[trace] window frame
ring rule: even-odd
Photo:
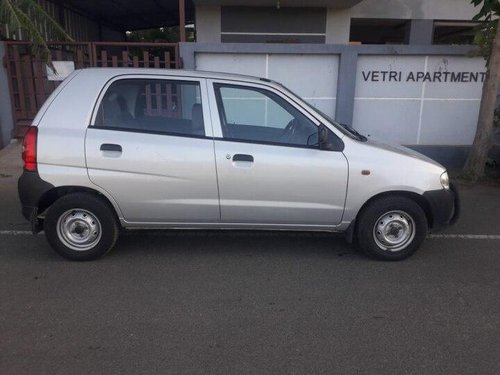
[[[159,135],[183,137],[188,138],[213,139],[213,130],[209,106],[209,97],[206,79],[198,77],[178,76],[174,75],[140,74],[123,74],[115,76],[107,81],[99,93],[93,107],[89,123],[88,128],[103,130]],[[193,83],[197,83],[200,88],[201,101],[205,135],[187,134],[157,130],[149,130],[120,127],[113,127],[96,125],[97,116],[102,102],[111,85],[122,80],[150,80],[169,81]]]
[[[213,139],[231,142],[257,144],[298,148],[316,150],[321,150],[320,145],[304,145],[280,142],[232,138],[224,136],[223,131],[223,124],[225,121],[225,111],[220,90],[220,87],[226,87],[239,89],[252,90],[258,92],[268,92],[276,95],[302,115],[317,127],[318,134],[321,123],[302,108],[297,105],[279,91],[271,87],[267,86],[250,83],[246,83],[238,81],[210,80],[209,83],[211,87],[215,101],[215,106],[217,113],[217,119],[219,126],[220,134]],[[216,123],[213,118],[211,122]],[[215,116],[213,112],[211,116]],[[277,104],[281,106],[278,102]]]

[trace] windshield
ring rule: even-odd
[[[351,127],[345,124],[341,124],[337,122],[329,116],[303,99],[299,96],[283,85],[281,83],[273,81],[275,83],[279,85],[281,89],[291,95],[295,99],[314,113],[318,113],[338,130],[349,137],[356,140],[363,141],[363,142],[367,140],[365,136],[359,133]]]

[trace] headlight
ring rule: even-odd
[[[446,171],[442,173],[440,177],[440,182],[444,189],[449,189],[449,179],[448,174]]]

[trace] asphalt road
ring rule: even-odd
[[[43,237],[2,236],[0,271],[0,374],[170,373],[175,374],[302,374],[323,373],[500,374],[500,255],[499,242],[494,240],[466,241],[443,239],[429,239],[419,253],[405,262],[387,263],[369,260],[351,249],[342,239],[331,235],[289,234],[205,233],[184,234],[175,232],[163,235],[129,235],[121,238],[116,250],[100,261],[79,263],[65,261],[50,250]]]
[[[470,236],[465,239],[450,237],[428,239],[413,257],[403,262],[389,263],[367,259],[335,235],[298,233],[196,232],[132,233],[121,237],[114,251],[99,261],[80,263],[66,261],[51,251],[43,236],[14,235],[29,228],[20,215],[15,190],[16,172],[4,167],[0,172],[0,374],[327,374],[500,374],[500,189],[493,187],[463,187],[464,212],[462,220],[444,234],[497,235],[492,239]]]

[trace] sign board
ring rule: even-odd
[[[359,56],[357,69],[353,126],[360,132],[368,135],[372,138],[407,145],[470,145],[474,137],[479,109],[482,87],[486,73],[484,59],[459,56],[397,56],[380,55],[378,56]]]
[[[52,61],[52,66],[53,64],[54,69],[47,65],[46,64],[47,77],[49,81],[62,81],[72,73],[75,69],[74,62],[72,61]]]
[[[404,145],[470,145],[474,138],[479,110],[482,87],[486,71],[484,59],[480,57],[433,55],[362,55],[358,56],[358,63],[352,70],[352,74],[343,77],[344,81],[355,79],[355,95],[352,127],[371,138]],[[335,117],[339,62],[339,55],[330,54],[214,53],[206,52],[195,54],[197,70],[224,71],[270,78],[281,82],[297,94],[330,116]],[[253,107],[246,110],[256,111],[257,104]],[[338,92],[340,96],[351,93]],[[261,108],[267,109],[262,102]]]

